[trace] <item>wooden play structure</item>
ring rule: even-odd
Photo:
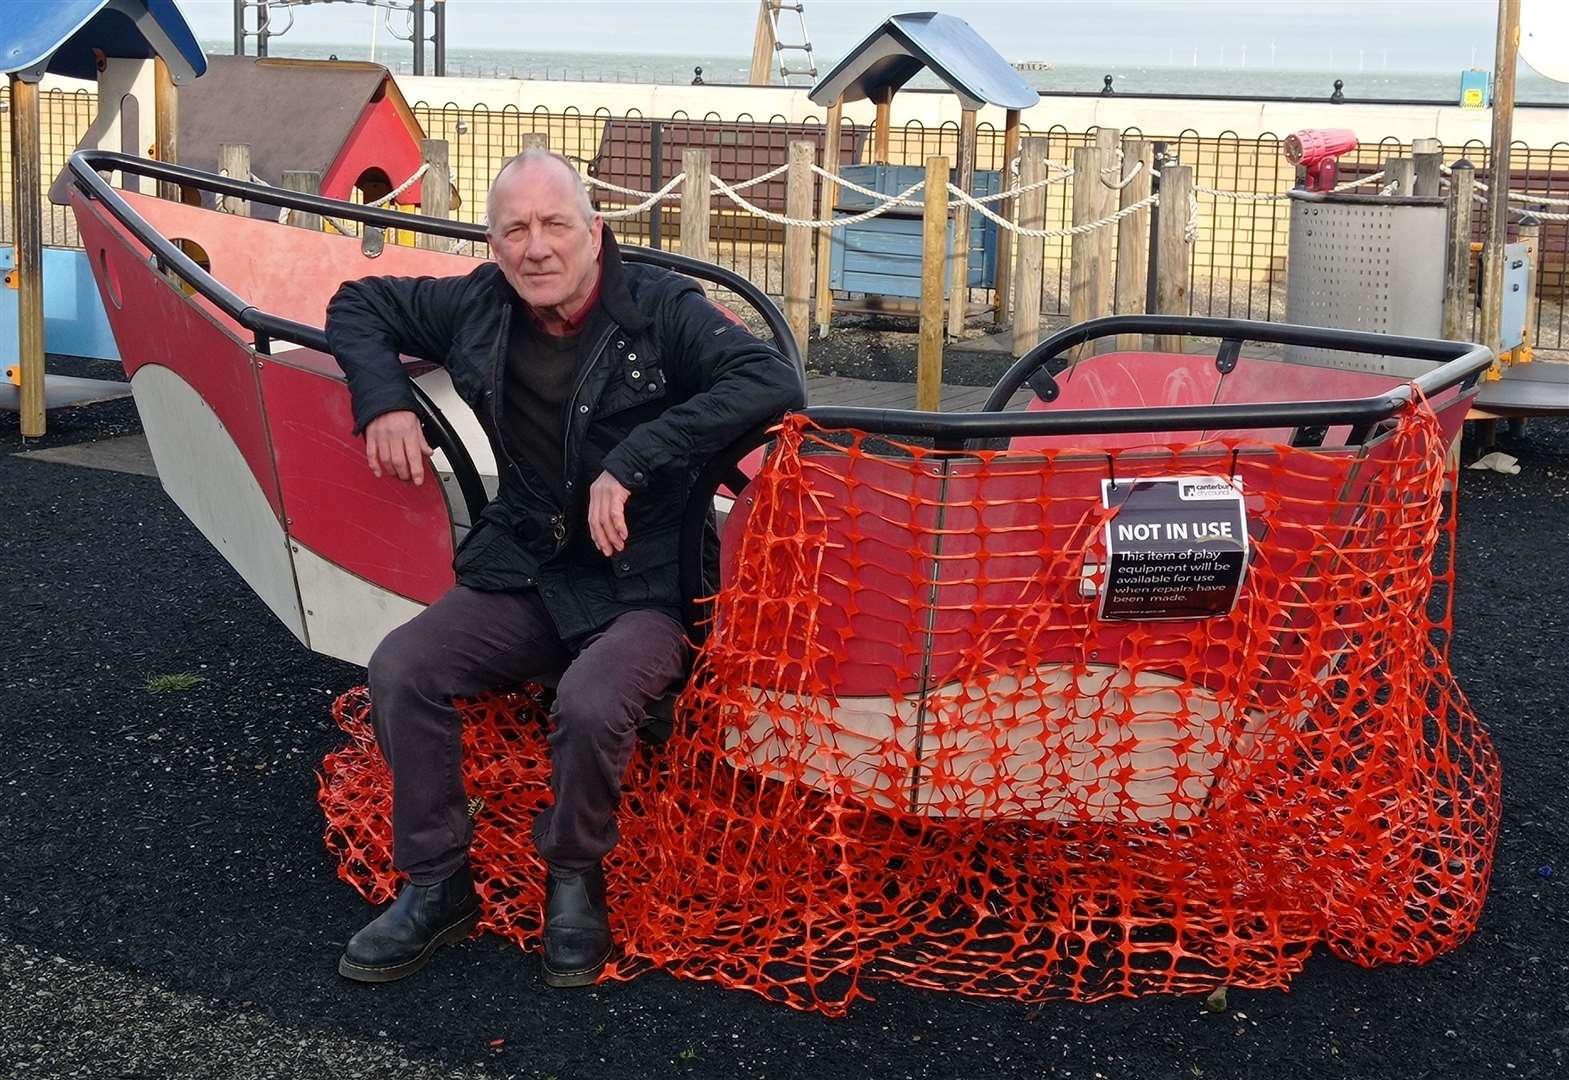
[[[271,186],[284,186],[286,172],[305,172],[319,176],[319,193],[335,198],[373,202],[386,196],[420,169],[423,129],[388,70],[380,65],[367,62],[211,56],[208,76],[182,94],[180,120],[180,161],[205,171],[235,173],[234,146],[248,146],[245,181],[254,177]],[[400,208],[419,207],[422,192],[416,183],[391,199]]]
[[[45,380],[44,256],[42,240],[42,129],[39,106],[39,84],[46,73],[100,81],[100,99],[109,103],[88,133],[95,146],[148,148],[161,160],[176,160],[177,130],[176,86],[189,84],[206,70],[206,57],[177,7],[164,0],[56,0],[47,4],[10,5],[0,33],[0,52],[10,87],[12,146],[12,213],[17,301],[17,379],[0,379],[0,408],[19,409],[23,438],[41,437],[46,431],[46,408],[101,396],[101,387],[76,385],[93,380]]]
[[[928,12],[892,16],[847,54],[811,91],[811,101],[828,108],[828,145],[836,145],[844,103],[867,99],[877,107],[871,162],[841,168],[836,160],[824,161],[825,170],[885,198],[900,194],[922,180],[921,167],[889,165],[890,106],[896,92],[922,71],[929,71],[957,96],[963,109],[951,182],[976,196],[992,195],[1008,187],[1006,170],[976,170],[976,117],[983,105],[1006,109],[1004,159],[1011,162],[1018,152],[1021,111],[1037,103],[1038,95],[1001,56],[961,18]],[[924,255],[922,207],[898,208],[876,218],[833,229],[831,243],[818,249],[817,322],[825,333],[835,309],[888,311],[921,297]],[[938,254],[943,260],[943,281],[950,297],[948,333],[957,336],[967,313],[968,288],[996,288],[1000,299],[1007,296],[1011,245],[995,224],[974,216],[962,202],[952,210]],[[819,217],[854,217],[878,202],[876,196],[824,179]],[[835,300],[835,291],[862,296],[861,301]]]

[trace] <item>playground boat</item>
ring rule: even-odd
[[[763,435],[711,465],[692,497],[684,572],[694,637],[708,636],[693,700],[730,680],[724,751],[738,768],[898,812],[1133,823],[1180,822],[1201,814],[1223,777],[1261,762],[1337,692],[1327,684],[1350,651],[1367,647],[1354,610],[1365,599],[1326,558],[1377,524],[1402,461],[1397,419],[1421,406],[1444,447],[1456,437],[1489,355],[1473,345],[1217,319],[1120,316],[1076,327],[1041,342],[1002,379],[983,412],[948,415],[812,405],[785,427],[801,456],[795,504],[779,505],[780,477],[754,487]],[[408,228],[458,242],[483,239],[479,226],[358,206],[99,151],[72,157],[72,204],[164,489],[278,618],[311,650],[362,664],[380,639],[452,585],[451,556],[493,486],[494,464],[479,428],[436,367],[407,361],[443,484],[418,487],[371,475],[352,427],[348,391],[321,332],[326,304],[341,282],[372,274],[464,275],[477,261],[461,254],[375,243],[377,229]],[[1183,476],[1219,479],[1252,536],[1229,608],[1162,621],[1106,616],[1109,519],[1119,512],[1105,486]],[[99,173],[109,170],[360,225],[364,238],[223,213],[110,186]],[[666,253],[628,248],[626,257],[684,271],[739,295],[786,355],[799,357],[779,309],[750,283],[722,269]],[[747,596],[749,577],[781,556],[781,543],[801,546],[794,604]],[[701,605],[704,527],[723,488],[732,507],[719,534],[723,583],[717,607]],[[1121,334],[1187,335],[1219,342],[1205,354],[1108,347]],[[743,673],[715,666],[741,627],[771,662]],[[1383,372],[1345,369],[1321,358],[1346,351],[1384,356]],[[1036,391],[1025,411],[1003,408],[1022,387]],[[758,518],[759,497],[773,492],[768,520]],[[895,450],[861,450],[873,438]]]

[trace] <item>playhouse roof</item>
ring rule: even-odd
[[[0,0],[0,71],[34,81],[48,73],[90,80],[97,76],[96,50],[112,58],[163,58],[177,84],[193,80],[207,69],[207,62],[198,42],[173,0],[50,0],[46,3]]]
[[[850,52],[814,87],[809,96],[814,103],[828,106],[839,100],[877,99],[898,90],[924,68],[932,71],[959,97],[965,110],[976,110],[987,103],[1009,109],[1026,109],[1039,102],[1038,92],[963,19],[933,12],[894,14]]]
[[[277,59],[217,55],[210,58],[210,74],[181,93],[179,147],[181,163],[209,171],[218,170],[219,143],[247,143],[251,149],[251,170],[269,184],[280,184],[284,170],[315,170],[325,173],[348,142],[367,105],[385,94],[393,97],[417,141],[420,129],[385,66],[366,62]]]

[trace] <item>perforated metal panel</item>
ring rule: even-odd
[[[1446,220],[1443,200],[1398,199],[1361,195],[1338,196],[1293,192],[1286,297],[1286,320],[1291,323],[1412,336],[1441,337]],[[1409,370],[1412,362],[1323,350],[1287,349],[1288,358],[1404,376],[1416,373],[1428,365]]]

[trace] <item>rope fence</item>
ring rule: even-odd
[[[821,119],[708,115],[655,118],[598,111],[498,108],[414,101],[410,109],[428,137],[447,141],[458,219],[483,223],[485,189],[498,168],[532,133],[580,165],[595,197],[615,219],[618,234],[630,243],[681,249],[673,222],[685,219],[678,187],[639,213],[636,208],[665,187],[686,148],[711,147],[720,180],[754,207],[791,220],[831,217],[821,204],[805,214],[784,204],[784,139],[813,139],[818,147],[816,182],[820,188],[837,165],[867,161],[874,130],[845,120],[837,153],[828,157]],[[1184,309],[1195,314],[1269,320],[1283,319],[1293,170],[1281,155],[1281,139],[1272,133],[1203,135],[1173,130],[1127,132],[1127,137],[1164,142],[1175,159],[1189,165],[1202,210],[1190,251],[1192,281]],[[1048,166],[1027,185],[1018,178],[1018,145],[1007,146],[1002,128],[982,122],[977,132],[975,168],[1000,174],[1006,190],[971,195],[1003,218],[1018,221],[1017,211],[1003,208],[1045,188],[1046,212],[1023,224],[1048,231],[1042,239],[1005,231],[1012,240],[1045,244],[1040,314],[1047,320],[1068,317],[1074,245],[1085,237],[1074,232],[1071,153],[1094,142],[1096,132],[1055,126],[1022,129],[1019,136],[1046,139]],[[1542,225],[1534,314],[1539,349],[1569,348],[1569,138],[1511,149],[1510,239],[1528,214]],[[774,297],[784,294],[783,234],[790,226],[748,210],[727,195],[710,203],[708,258],[743,275]],[[69,208],[49,203],[46,189],[93,120],[97,99],[91,92],[45,90],[41,95],[46,154],[40,191],[46,245],[80,247]],[[886,135],[887,161],[892,166],[917,166],[933,153],[955,156],[959,125],[924,126],[915,122],[894,125]],[[1413,149],[1407,136],[1361,132],[1361,146],[1341,158],[1342,174],[1355,180]],[[1490,155],[1484,140],[1454,140],[1438,148],[1450,165],[1462,158],[1477,165],[1478,193],[1486,192]],[[0,108],[0,202],[11,202],[8,135],[10,114]],[[876,209],[891,196],[857,192],[856,212]],[[971,302],[992,300],[997,290],[990,284],[970,289]],[[887,188],[893,198],[920,199],[902,183]],[[1127,170],[1105,171],[1107,187],[1128,180]],[[1119,208],[1115,199],[1089,215],[1098,220]],[[0,243],[8,238],[9,216],[0,215]],[[852,181],[836,176],[837,191],[850,193]],[[983,216],[976,219],[990,233],[1002,227]],[[655,156],[654,139],[662,134],[663,154]],[[1105,237],[1110,221],[1089,235]],[[1130,188],[1151,178],[1136,173]]]

